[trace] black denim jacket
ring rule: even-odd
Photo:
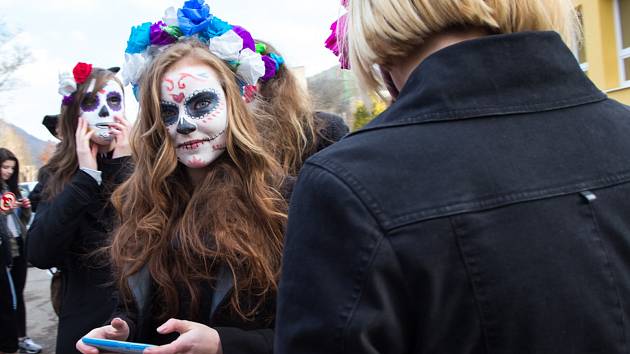
[[[307,161],[298,180],[291,203],[278,305],[275,353],[389,353],[628,353],[630,297],[630,112],[627,107],[610,100],[590,82],[558,35],[549,31],[490,36],[447,47],[426,59],[413,73],[394,105],[361,131],[352,134]]]

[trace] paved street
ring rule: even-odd
[[[42,353],[51,354],[55,354],[55,344],[57,321],[57,316],[55,315],[50,302],[50,276],[47,271],[31,267],[28,271],[28,277],[24,295],[25,295],[27,318],[27,334],[36,342],[42,345],[43,349]]]

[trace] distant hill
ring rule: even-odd
[[[50,148],[51,143],[39,139],[29,134],[21,128],[0,119],[0,147],[4,147],[12,151],[17,157],[20,162],[20,166],[33,166],[37,168],[41,167],[44,162],[42,158],[46,150]]]
[[[307,78],[308,89],[313,99],[316,110],[325,111],[335,113],[349,120],[352,115],[356,101],[359,97],[359,92],[356,79],[350,71],[346,70],[342,70],[336,66],[311,77]]]

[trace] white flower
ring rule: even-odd
[[[240,51],[243,47],[243,41],[241,37],[235,32],[232,29],[220,36],[214,37],[209,40],[209,48],[212,53],[223,60],[228,61],[234,61],[238,60]]]
[[[242,50],[238,59],[239,65],[237,69],[237,75],[249,85],[255,85],[260,78],[265,75],[265,65],[261,55],[255,52],[248,48]]]
[[[146,65],[147,61],[144,53],[137,53],[133,54],[125,53],[125,64],[123,68],[122,73],[123,83],[125,86],[129,84],[137,84],[144,69]]]
[[[73,74],[69,72],[60,72],[59,75],[59,88],[58,92],[63,96],[69,96],[77,90],[77,85]]]
[[[168,26],[177,26],[179,25],[177,15],[177,11],[174,7],[170,7],[166,9],[162,21]]]

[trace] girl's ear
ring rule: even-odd
[[[115,74],[116,74],[120,71],[120,67],[111,67],[107,69],[109,71],[114,73]]]

